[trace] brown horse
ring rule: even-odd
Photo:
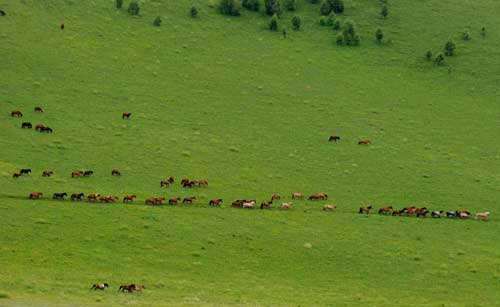
[[[488,211],[486,212],[482,212],[476,213],[475,218],[478,219],[488,220],[489,218],[490,212]]]
[[[396,210],[392,211],[392,216],[400,216],[405,212],[402,210]]]
[[[305,196],[301,193],[295,192],[296,193],[292,193],[292,199],[296,200],[299,199],[303,199],[304,197]]]
[[[358,145],[367,145],[371,144],[371,141],[367,139],[362,139],[358,141]]]
[[[383,207],[378,210],[378,214],[391,214],[393,210],[393,207],[391,206],[385,206],[387,207]]]
[[[416,209],[417,209],[416,206],[407,206],[402,209],[402,210],[404,214],[408,215],[412,215],[414,214]]]
[[[276,193],[273,193],[271,196],[271,202],[275,200],[280,200],[281,198],[280,194]]]
[[[40,131],[44,128],[46,127],[46,126],[42,124],[38,124],[35,126],[35,130]]]
[[[119,170],[115,169],[113,169],[111,173],[112,177],[113,176],[117,175],[115,176],[121,176],[121,172]]]
[[[192,202],[197,199],[196,198],[195,196],[191,196],[189,197],[185,197],[182,202],[185,203],[191,203],[189,204],[194,203]]]
[[[83,171],[72,171],[71,176],[72,178],[77,177],[79,177],[83,175]]]
[[[236,200],[232,202],[231,206],[234,207],[242,207],[242,205],[244,201],[242,200]]]
[[[102,283],[104,284],[94,284],[91,288],[91,289],[96,290],[104,290],[110,286],[106,283]]]
[[[326,200],[328,199],[328,195],[325,193],[321,192],[321,193],[314,194],[308,197],[309,200]]]
[[[286,203],[282,203],[280,206],[280,209],[285,210],[286,210],[290,209],[293,204],[293,202],[284,202]]]
[[[373,208],[370,204],[368,207],[360,207],[358,213],[360,214],[364,213],[369,214],[370,210]]]
[[[101,196],[99,200],[100,200],[100,202],[108,203],[110,202],[114,202],[116,201],[118,197],[117,196],[109,195],[107,196]]]
[[[17,110],[13,111],[11,113],[12,118],[13,117],[23,117],[23,113],[21,111]]]
[[[213,199],[209,201],[209,205],[214,206],[220,206],[223,201],[222,199]]]
[[[93,193],[95,194],[91,194],[87,195],[87,199],[89,202],[92,201],[96,201],[101,195],[98,193]]]
[[[71,201],[75,201],[76,200],[81,201],[84,196],[84,193],[73,193],[71,196]]]
[[[40,132],[53,133],[53,129],[47,126],[46,126],[44,127],[43,127],[39,130]]]
[[[338,136],[332,135],[334,136],[330,136],[329,138],[329,142],[333,141],[336,142],[340,140],[340,137]]]
[[[424,208],[419,208],[415,209],[416,216],[419,217],[425,217],[429,212],[426,207],[422,207]]]
[[[267,202],[269,201],[265,201],[261,202],[260,209],[267,209],[271,208],[273,199],[270,200],[272,201]]]
[[[123,198],[123,203],[129,202],[133,202],[136,197],[136,195],[125,195]]]
[[[34,112],[39,113],[43,113],[43,109],[40,107],[38,106],[34,108]]]
[[[151,198],[147,198],[145,201],[146,204],[162,204],[165,199],[164,197],[150,197]]]
[[[167,186],[165,187],[169,187],[173,182],[174,184],[174,177],[170,177],[170,178],[163,180],[160,182],[160,187]]]
[[[199,180],[198,183],[199,187],[204,186],[206,186],[204,187],[208,186],[208,180],[202,179],[203,180]]]
[[[39,199],[42,195],[43,197],[43,193],[41,192],[31,192],[29,195],[29,199]]]
[[[13,178],[20,178],[18,177],[23,176],[19,173],[14,173],[13,176]]]
[[[128,284],[130,285],[122,285],[119,287],[119,291],[126,292],[124,291],[128,292],[141,291],[146,288],[145,287],[144,285]]]
[[[177,205],[177,204],[181,199],[180,197],[176,197],[174,198],[170,198],[169,200],[169,204],[172,205]]]
[[[155,200],[155,204],[159,204],[161,205],[165,199],[165,197],[156,197]]]
[[[32,124],[29,122],[23,122],[21,126],[22,129],[28,128],[26,129],[32,129]]]
[[[52,171],[45,170],[44,172],[43,170],[42,176],[44,177],[48,177],[52,176],[54,172]]]
[[[123,112],[122,115],[122,119],[129,119],[131,115],[131,113],[129,112]]]

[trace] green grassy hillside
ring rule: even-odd
[[[346,0],[346,11],[338,18],[355,20],[362,41],[358,47],[335,46],[336,31],[318,24],[318,6],[301,0],[295,13],[285,12],[280,21],[288,30],[288,39],[267,30],[268,16],[243,10],[240,17],[222,16],[205,1],[141,1],[141,16],[131,18],[124,8],[117,10],[113,1],[0,1],[7,15],[0,17],[0,81],[0,209],[1,270],[0,305],[53,305],[71,303],[106,305],[162,305],[202,304],[293,305],[449,306],[494,305],[498,298],[498,204],[500,181],[500,146],[497,141],[499,112],[498,101],[500,31],[496,28],[500,3],[483,0],[458,5],[455,1],[389,1],[389,18],[379,18],[379,1]],[[463,209],[493,213],[489,222],[358,216],[355,209],[370,202],[377,206],[414,204],[434,209]],[[296,190],[307,195],[324,190],[339,209],[330,215],[320,211],[322,203],[296,202],[291,211],[243,211],[229,208],[230,201],[238,198],[267,199],[275,191],[287,197]],[[51,192],[122,194],[133,193],[140,198],[135,205],[57,202],[50,200]],[[141,205],[147,196],[198,196],[197,205],[158,208]],[[182,189],[179,185],[161,189],[158,182],[168,176],[209,179],[209,188]],[[439,52],[450,37],[457,43],[456,56],[447,58],[442,68],[424,60],[426,50]],[[130,295],[115,293],[118,283],[145,282],[147,291]],[[24,120],[53,127],[53,135],[19,128]],[[99,281],[112,283],[112,289],[101,294],[87,290],[92,283]],[[96,174],[88,178],[71,178],[70,172],[79,169],[91,169]],[[290,20],[294,14],[302,16],[302,30],[291,31]],[[12,173],[29,166],[35,173],[13,180]],[[386,36],[384,44],[375,44],[374,31],[381,26]],[[211,198],[224,198],[223,209],[206,208]],[[40,202],[25,199],[32,190],[47,193]],[[198,19],[188,16],[192,2],[200,9]],[[25,114],[22,119],[9,117],[11,111],[19,109]],[[471,31],[471,41],[460,40],[465,27]],[[372,146],[357,146],[359,138],[370,138]],[[151,25],[157,14],[164,19],[161,28]],[[341,135],[340,143],[327,142],[329,135]],[[42,170],[54,170],[54,177],[41,177]],[[133,112],[130,121],[120,119],[124,111]],[[109,175],[114,168],[122,170],[121,178]],[[33,113],[34,106],[43,106],[44,114]],[[480,37],[480,27],[486,27],[486,37]]]

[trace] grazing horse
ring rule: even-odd
[[[169,204],[172,205],[176,205],[181,199],[180,197],[176,197],[174,198],[170,198],[169,200]]]
[[[232,202],[231,206],[234,207],[242,207],[242,205],[244,201],[242,200],[236,200]]]
[[[417,206],[407,206],[402,209],[403,213],[408,214],[406,215],[410,215],[414,213],[417,208],[415,207]]]
[[[23,117],[23,113],[21,111],[17,110],[13,111],[11,113],[12,118],[13,117]]]
[[[358,145],[367,145],[371,144],[371,141],[367,139],[362,139],[358,141]]]
[[[41,113],[43,113],[43,109],[42,108],[38,106],[39,107],[36,107],[34,108],[34,112]]]
[[[191,196],[189,197],[185,197],[182,202],[183,203],[191,203],[189,204],[194,203],[192,202],[197,199],[196,198],[195,196]]]
[[[458,211],[448,211],[446,212],[446,216],[447,218],[454,217],[458,217]]]
[[[71,201],[75,201],[76,200],[81,201],[84,196],[84,193],[73,193],[71,196]]]
[[[53,193],[53,199],[62,200],[64,200],[64,197],[68,196],[67,195],[67,193],[65,192],[61,192],[63,193]]]
[[[83,176],[89,176],[93,174],[93,171],[91,170],[84,170],[83,172]]]
[[[40,129],[39,131],[42,132],[53,133],[53,129],[47,126],[41,128]]]
[[[155,200],[154,204],[159,204],[161,205],[165,199],[165,197],[156,197]]]
[[[31,192],[29,196],[29,199],[39,199],[42,195],[43,197],[43,193],[41,192]]]
[[[48,177],[52,176],[54,172],[53,171],[49,171],[45,170],[44,172],[43,170],[42,176],[44,177]]]
[[[472,214],[468,211],[457,211],[457,213],[458,217],[463,218],[467,218]]]
[[[254,200],[250,200],[252,201],[244,201],[242,204],[242,208],[251,209],[253,209],[255,207],[256,201]]]
[[[145,201],[145,204],[155,204],[156,202],[156,197],[149,197],[151,198],[147,198]]]
[[[107,196],[101,196],[99,199],[101,203],[104,203],[115,202],[118,197],[117,196],[109,195]]]
[[[121,172],[119,170],[115,169],[113,169],[111,173],[112,176],[117,175],[117,176],[121,176]]]
[[[479,212],[481,213],[476,213],[475,218],[477,219],[481,219],[488,220],[489,218],[490,212]]]
[[[106,283],[102,283],[104,284],[94,284],[91,288],[91,289],[96,290],[103,290],[109,287],[110,286]]]
[[[295,192],[296,193],[292,193],[292,199],[296,200],[299,199],[303,199],[304,197],[305,196],[301,193]]]
[[[391,206],[385,206],[387,207],[383,207],[378,210],[378,214],[391,214],[393,211],[393,207]]]
[[[336,142],[340,140],[340,137],[338,136],[330,136],[328,141],[330,141],[328,142],[332,141]]]
[[[360,207],[358,213],[360,214],[364,213],[369,214],[370,210],[373,208],[370,204],[368,207]]]
[[[284,202],[286,203],[282,203],[280,206],[280,209],[285,210],[286,210],[290,209],[293,204],[293,202]]]
[[[431,213],[431,217],[435,218],[438,217],[436,218],[441,218],[441,217],[443,213],[443,211],[441,210],[437,211],[432,211]]]
[[[321,192],[321,193],[314,194],[308,197],[309,200],[326,200],[328,199],[328,195],[325,193]]]
[[[35,126],[35,130],[38,131],[40,131],[47,126],[43,125],[44,124],[38,124]]]
[[[136,195],[125,195],[123,198],[123,203],[128,202],[133,202],[133,201],[136,197]]]
[[[129,119],[131,115],[131,113],[129,112],[123,112],[122,115],[122,119]]]
[[[23,122],[21,126],[22,129],[27,128],[27,129],[31,129],[32,128],[32,124],[29,122]]]
[[[173,183],[174,183],[174,177],[170,177],[170,178],[163,180],[160,182],[160,187],[166,186],[167,187]]]
[[[13,176],[13,178],[20,178],[18,177],[23,176],[19,173],[14,173]]]
[[[220,206],[223,201],[223,199],[213,199],[209,201],[209,205],[214,206]]]
[[[30,169],[21,169],[19,173],[22,175],[25,175],[26,173],[26,175],[31,173],[33,171]]]
[[[429,212],[426,207],[422,207],[424,208],[418,208],[415,210],[417,218],[418,217],[425,217]]]
[[[396,210],[392,211],[392,216],[401,216],[404,212],[404,210]]]
[[[265,201],[261,202],[260,209],[267,209],[271,208],[271,207],[273,200],[272,198],[270,201]]]
[[[208,180],[202,179],[203,180],[199,180],[198,183],[199,187],[203,186],[207,187],[208,185]]]
[[[336,209],[337,207],[336,205],[332,204],[327,204],[323,206],[322,209],[324,211],[332,211]]]
[[[198,184],[198,181],[194,180],[190,180],[182,182],[181,181],[182,187],[186,187],[191,188],[197,184]]]
[[[97,193],[93,193],[95,194],[91,194],[87,195],[87,199],[89,202],[92,201],[96,201],[101,195]]]
[[[131,285],[122,285],[119,287],[119,291],[126,292],[124,291],[130,292],[137,291],[141,291],[145,289],[145,286],[143,285],[129,284]]]
[[[83,171],[72,171],[71,176],[72,178],[77,177],[79,177],[83,175]]]
[[[271,202],[275,200],[280,200],[281,198],[280,194],[276,193],[273,193],[271,196]]]

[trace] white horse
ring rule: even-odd
[[[280,207],[280,208],[284,210],[288,210],[293,204],[293,202],[284,202],[286,203],[282,203]]]
[[[327,204],[323,206],[322,209],[324,211],[332,211],[336,209],[337,207],[336,205],[328,204]]]
[[[490,212],[479,212],[481,213],[476,213],[476,219],[489,219]]]

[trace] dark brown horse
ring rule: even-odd
[[[71,196],[71,201],[75,201],[76,200],[81,201],[84,196],[84,193],[73,193]]]
[[[103,290],[109,287],[110,286],[106,283],[102,283],[104,284],[94,284],[91,288],[91,289],[96,290]]]
[[[271,208],[273,200],[272,198],[270,201],[265,201],[261,202],[260,209],[267,209]]]
[[[186,197],[183,199],[183,203],[191,203],[189,204],[194,203],[192,202],[197,199],[196,198],[195,196],[189,196],[191,197]]]
[[[231,206],[234,207],[242,207],[244,200],[236,200],[232,202]]]
[[[201,187],[202,186],[206,186],[204,187],[208,186],[208,180],[203,179],[198,181],[198,185]]]
[[[330,143],[332,141],[336,142],[340,140],[340,137],[335,135],[331,136],[329,138]]]
[[[367,145],[371,144],[371,141],[367,139],[362,139],[358,141],[358,145]]]
[[[31,192],[29,196],[29,199],[39,199],[42,195],[43,197],[43,193],[41,192]]]
[[[84,170],[83,172],[83,176],[89,176],[93,174],[93,171],[91,170]]]
[[[22,129],[26,129],[24,128],[30,129],[32,128],[32,124],[29,122],[23,122],[21,126]]]
[[[38,106],[39,107],[35,107],[34,110],[34,112],[39,113],[43,113],[43,109],[42,108]]]
[[[87,199],[90,203],[90,201],[96,201],[101,195],[99,193],[95,193],[93,194],[87,195]]]
[[[121,176],[121,172],[119,170],[115,169],[113,169],[111,173],[112,177],[113,176],[117,175],[115,176]]]
[[[45,177],[50,177],[52,176],[54,172],[52,171],[45,170],[44,172],[43,170],[42,176]]]
[[[328,195],[325,193],[321,192],[321,193],[314,194],[308,197],[309,200],[326,200],[328,199]]]
[[[163,180],[160,182],[160,187],[167,186],[165,187],[169,187],[173,182],[174,184],[174,177],[170,177],[170,178]]]
[[[220,206],[222,204],[223,200],[221,199],[213,199],[209,201],[209,205],[214,206]]]
[[[12,118],[13,117],[23,117],[23,113],[21,111],[17,110],[13,111],[11,113]]]
[[[23,176],[19,173],[14,173],[13,176],[13,178],[20,178],[18,177]]]
[[[370,210],[373,208],[370,204],[368,207],[360,207],[358,213],[360,214],[364,213],[369,214]]]
[[[400,216],[405,212],[402,210],[396,210],[392,211],[392,216]]]
[[[422,207],[424,208],[417,208],[415,211],[417,217],[425,217],[429,212],[426,207]]]
[[[77,177],[79,177],[83,175],[83,171],[72,171],[71,176],[72,178]]]
[[[274,200],[280,200],[281,198],[280,194],[276,193],[273,193],[271,196],[271,202]]]
[[[40,128],[39,132],[40,130],[40,132],[53,133],[53,129],[47,126]]]
[[[133,202],[133,201],[136,197],[136,195],[125,195],[123,198],[123,203],[128,202]]]
[[[170,198],[169,200],[169,204],[172,205],[176,205],[181,199],[180,197],[176,197],[174,198]]]
[[[131,113],[129,112],[123,112],[122,117],[122,119],[129,119],[131,115]]]

